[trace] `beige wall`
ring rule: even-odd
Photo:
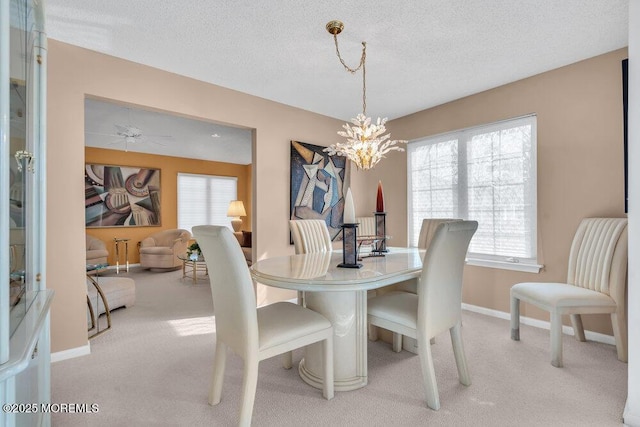
[[[108,264],[115,265],[116,261],[113,237],[129,238],[129,263],[139,263],[137,244],[146,237],[165,229],[177,229],[177,173],[187,173],[237,177],[238,200],[243,200],[247,214],[243,219],[242,230],[251,230],[250,175],[251,165],[241,165],[226,163],[131,152],[124,154],[122,151],[85,147],[85,159],[86,163],[155,168],[160,170],[161,188],[161,227],[111,227],[87,228],[86,233],[104,241],[109,252]],[[121,264],[125,261],[121,246],[120,259]]]
[[[49,46],[48,83],[47,286],[57,291],[52,310],[52,352],[86,345],[86,310],[84,270],[84,97],[94,96],[254,129],[252,184],[250,188],[253,207],[252,228],[257,259],[293,253],[288,241],[289,159],[290,139],[326,146],[335,141],[342,122],[309,112],[51,40]],[[531,113],[538,114],[538,254],[546,269],[538,275],[476,267],[466,268],[464,300],[468,303],[509,312],[508,292],[511,285],[520,281],[564,280],[570,241],[579,220],[587,216],[623,216],[622,127],[620,60],[626,56],[626,50],[620,50],[392,121],[388,127],[394,138],[412,139]],[[383,181],[391,245],[406,245],[406,154],[393,152],[374,170],[365,172],[353,170],[351,178],[357,216],[369,215],[374,209],[377,181]],[[258,287],[259,302],[292,297],[292,293]],[[601,316],[585,318],[585,328],[611,334],[609,324]],[[523,315],[546,319],[546,314],[525,305]]]
[[[525,281],[566,281],[569,246],[578,223],[583,217],[598,216],[624,217],[623,136],[621,63],[626,56],[626,48],[490,90],[392,121],[388,127],[394,138],[414,139],[533,113],[537,114],[538,158],[538,258],[545,268],[539,275],[495,269],[468,266],[465,271],[464,302],[509,313],[509,289],[515,283]],[[365,188],[373,195],[378,178],[383,180],[392,244],[403,245],[407,239],[406,152],[389,158],[366,179]],[[585,328],[611,335],[608,316],[585,316]],[[548,320],[548,314],[524,303],[522,315]]]
[[[58,42],[50,39],[48,54],[48,70],[47,237],[47,286],[56,291],[51,313],[52,352],[76,348],[87,344],[85,283],[84,196],[83,176],[84,162],[84,100],[86,96],[104,98],[198,118],[255,129],[251,194],[253,205],[252,229],[255,236],[255,253],[258,258],[294,253],[288,241],[289,165],[290,139],[326,146],[334,141],[343,122],[245,94]],[[259,302],[294,296],[291,292],[268,291],[261,286],[258,290]]]

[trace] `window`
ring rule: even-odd
[[[237,199],[237,178],[206,175],[184,174],[179,172],[178,177],[178,227],[191,231],[193,226],[200,225],[221,225],[231,227],[231,218],[227,217],[227,211],[230,201]]]
[[[536,115],[519,118],[453,132],[410,142],[408,146],[408,180],[409,244],[416,247],[423,218],[461,218],[479,221],[478,229],[469,247],[468,262],[472,264],[527,271],[538,272],[536,240],[537,213],[536,204]]]

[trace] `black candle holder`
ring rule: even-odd
[[[357,248],[358,248],[357,239],[357,230],[358,224],[355,223],[342,224],[343,242],[343,262],[337,266],[339,267],[346,268],[361,268],[363,265],[358,263]]]
[[[375,218],[375,231],[376,235],[379,239],[376,245],[375,252],[382,253],[389,252],[386,246],[386,212],[374,212]]]

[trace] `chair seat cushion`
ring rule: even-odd
[[[549,310],[556,309],[583,307],[592,307],[610,308],[615,311],[616,303],[612,298],[605,294],[588,289],[564,283],[554,283],[527,282],[514,285],[511,289],[511,296]]]
[[[296,339],[313,333],[332,328],[331,323],[325,317],[318,313],[293,303],[283,302],[279,302],[258,308],[257,312],[259,336],[259,350],[261,351]]]
[[[140,249],[140,253],[142,254],[165,255],[173,255],[174,252],[172,247],[154,246],[156,247],[141,247]]]
[[[367,303],[368,307],[367,311],[369,316],[373,316],[393,322],[417,330],[418,297],[417,294],[397,291],[398,292],[391,292],[369,299]]]

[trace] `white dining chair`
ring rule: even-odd
[[[310,220],[289,220],[292,239],[294,244],[295,254],[301,254],[332,252],[332,247],[331,239],[325,220]],[[298,305],[304,305],[304,292],[298,291]]]
[[[331,239],[325,220],[290,220],[289,223],[296,254],[301,254],[321,252],[332,252],[332,247]]]
[[[284,366],[291,368],[291,350],[322,341],[324,374],[323,395],[328,400],[334,397],[333,338],[333,326],[324,316],[296,304],[281,302],[257,308],[251,276],[238,241],[227,227],[203,225],[193,227],[193,231],[211,272],[209,276],[215,316],[216,334],[216,346],[212,382],[208,404],[215,405],[220,402],[228,347],[244,360],[244,368],[240,416],[240,426],[250,426],[257,384],[259,361],[284,353]]]
[[[462,219],[446,218],[424,218],[420,230],[417,248],[427,250],[438,226],[442,223],[456,221],[462,221]],[[398,333],[393,333],[393,347],[395,352],[400,352],[403,348],[413,353],[417,353],[417,343],[415,339],[404,337]],[[393,286],[394,291],[400,291],[404,292],[417,293],[417,279],[411,279],[399,283]],[[431,338],[431,343],[435,344],[435,338]]]
[[[511,287],[511,338],[516,341],[520,341],[520,300],[550,312],[551,348],[551,364],[556,367],[563,367],[562,340],[562,316],[569,314],[576,339],[586,341],[580,314],[593,314],[604,313],[611,314],[612,325],[617,349],[617,356],[620,361],[627,362],[627,331],[625,311],[625,292],[627,277],[628,249],[627,218],[588,218],[582,220],[575,234],[570,250],[567,279],[567,283],[547,283],[531,282],[519,283]]]
[[[375,217],[370,216],[368,217],[356,217],[355,219],[358,226],[357,232],[358,236],[376,236],[376,224]]]
[[[440,404],[431,350],[430,339],[449,329],[460,383],[467,386],[472,383],[464,351],[461,330],[462,276],[469,243],[478,226],[476,221],[443,222],[438,226],[425,256],[421,275],[418,281],[417,294],[406,292],[393,292],[378,296],[368,300],[368,321],[370,325],[383,328],[416,339],[426,397],[427,406],[435,410],[440,409]]]
[[[435,233],[435,231],[440,224],[445,222],[460,221],[462,219],[444,218],[424,218],[421,227],[417,247],[420,249],[427,249]],[[416,293],[417,291],[417,280],[407,280],[396,285],[393,289],[402,291]]]

